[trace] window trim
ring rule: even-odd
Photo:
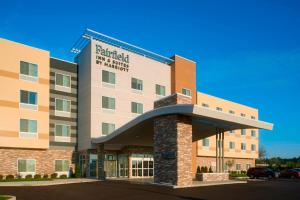
[[[71,117],[72,109],[72,101],[67,99],[59,98],[55,98],[55,104],[54,108],[55,116],[70,117]],[[69,113],[68,111],[61,111],[56,109],[56,103],[57,99],[62,100],[69,101],[70,103],[70,109]]]
[[[144,104],[142,103],[131,101],[131,113],[134,114],[140,115],[144,113]],[[136,104],[137,105],[137,109],[136,109],[138,112],[138,105],[139,105],[143,106],[140,108],[142,108],[142,112],[141,113],[137,112],[133,112],[133,104]]]
[[[101,136],[108,136],[109,135],[116,130],[116,124],[114,123],[105,122],[101,122]],[[111,132],[107,134],[103,134],[103,124],[114,125],[114,130]]]
[[[166,95],[166,86],[158,84],[155,84],[155,94],[160,97],[165,97]],[[157,86],[165,88],[164,89],[164,94],[157,94]]]
[[[19,108],[30,109],[36,111],[38,111],[38,102],[39,104],[38,92],[36,91],[31,91],[20,89],[19,92]],[[21,91],[27,92],[30,93],[36,93],[36,104],[25,103],[21,102]]]
[[[116,98],[114,97],[105,96],[101,96],[101,106],[102,110],[111,111],[115,111],[116,109]],[[104,108],[103,105],[103,97],[105,97],[109,99],[112,98],[110,99],[114,99],[114,108]]]
[[[32,158],[27,159],[21,158],[17,158],[17,173],[20,174],[25,174],[23,175],[27,174],[25,175],[30,174],[35,174],[36,172],[36,159],[30,159]],[[19,160],[27,160],[25,161],[29,160],[33,160],[35,163],[35,168],[34,172],[19,172]]]
[[[54,172],[60,174],[64,174],[69,172],[71,163],[70,160],[64,159],[54,159],[53,163],[54,161]],[[68,161],[69,163],[68,170],[66,171],[56,171],[55,167],[56,167],[55,163],[56,165],[55,161]]]
[[[106,70],[102,69],[101,72],[101,81],[103,85],[115,86],[116,84],[116,74],[117,73]],[[104,71],[110,73],[114,74],[114,83],[107,82],[103,81],[103,73]]]
[[[192,93],[191,89],[186,88],[182,88],[181,93],[181,94],[185,96],[192,97]],[[183,90],[184,92],[184,90],[189,91],[190,95],[184,94]]]
[[[19,66],[19,79],[22,80],[33,82],[37,82],[39,77],[39,68],[38,64],[32,63],[27,61],[21,60],[20,59]],[[21,71],[21,63],[23,62],[29,64],[36,65],[37,67],[37,76],[33,76],[28,74],[22,74]]]
[[[140,79],[133,77],[131,77],[131,89],[136,92],[143,92],[144,90],[144,81]],[[132,87],[133,79],[135,79],[142,82],[142,89],[140,89],[142,90],[138,89]]]
[[[31,119],[19,118],[19,138],[24,139],[38,139],[39,132],[38,131],[38,120],[34,119]],[[21,129],[21,119],[26,120],[36,121],[36,130],[37,128],[36,132],[22,132]],[[26,137],[22,136],[22,134],[26,135],[30,135],[30,137]]]
[[[72,89],[72,76],[69,74],[64,74],[59,72],[55,72],[54,79],[54,84],[55,90],[66,92],[71,93]],[[56,79],[58,74],[64,76],[68,76],[70,79],[70,86],[68,87],[69,86],[58,85]]]
[[[241,152],[246,152],[247,146],[246,148],[246,144],[247,143],[243,142],[241,144]],[[244,143],[245,149],[242,148],[242,147]]]

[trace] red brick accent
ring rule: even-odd
[[[49,175],[55,172],[54,161],[56,159],[60,159],[69,160],[71,164],[75,157],[74,152],[73,150],[54,150],[50,149],[46,150],[41,150],[19,149],[12,149],[0,148],[0,175],[17,175],[18,173],[17,164],[17,160],[20,159],[35,159],[36,161],[36,174],[47,174]],[[73,163],[72,165],[73,169],[75,169]]]

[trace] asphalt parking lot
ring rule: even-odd
[[[250,181],[246,184],[239,184],[199,187],[195,188],[175,189],[150,185],[132,184],[124,182],[109,181],[101,182],[82,183],[74,184],[50,186],[24,187],[0,187],[0,194],[7,194],[16,196],[18,200],[47,200],[66,200],[70,199],[75,200],[99,200],[103,199],[142,200],[160,200],[173,199],[198,200],[231,199],[229,200],[238,199],[246,200],[251,199],[268,199],[275,200],[279,199],[298,200],[300,199],[300,180],[271,180],[257,181]]]

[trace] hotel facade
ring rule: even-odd
[[[69,174],[70,169],[78,168],[82,176],[96,177],[100,179],[120,177],[129,178],[154,178],[155,183],[182,187],[189,186],[196,175],[197,166],[211,168],[214,172],[243,171],[255,165],[255,160],[258,156],[259,142],[259,129],[271,130],[274,125],[260,120],[257,109],[198,92],[196,88],[196,63],[178,55],[168,58],[91,30],[87,29],[73,47],[72,52],[76,54],[74,62],[65,61],[50,56],[50,52],[0,38],[0,175],[26,176],[28,174]]]

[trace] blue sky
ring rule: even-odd
[[[171,56],[175,53],[193,60],[197,62],[197,90],[254,107],[260,109],[260,119],[275,123],[274,131],[261,131],[260,140],[261,145],[265,147],[269,156],[281,156],[285,157],[300,156],[300,132],[298,126],[300,122],[300,33],[300,1],[284,0],[219,1],[209,0],[197,0],[144,1],[138,0],[118,1],[61,1],[54,0],[48,1],[31,1],[1,0],[0,7],[0,37],[31,45],[51,51],[51,56],[71,60],[73,56],[69,50],[85,28],[90,28],[122,40],[142,47],[166,56]]]

